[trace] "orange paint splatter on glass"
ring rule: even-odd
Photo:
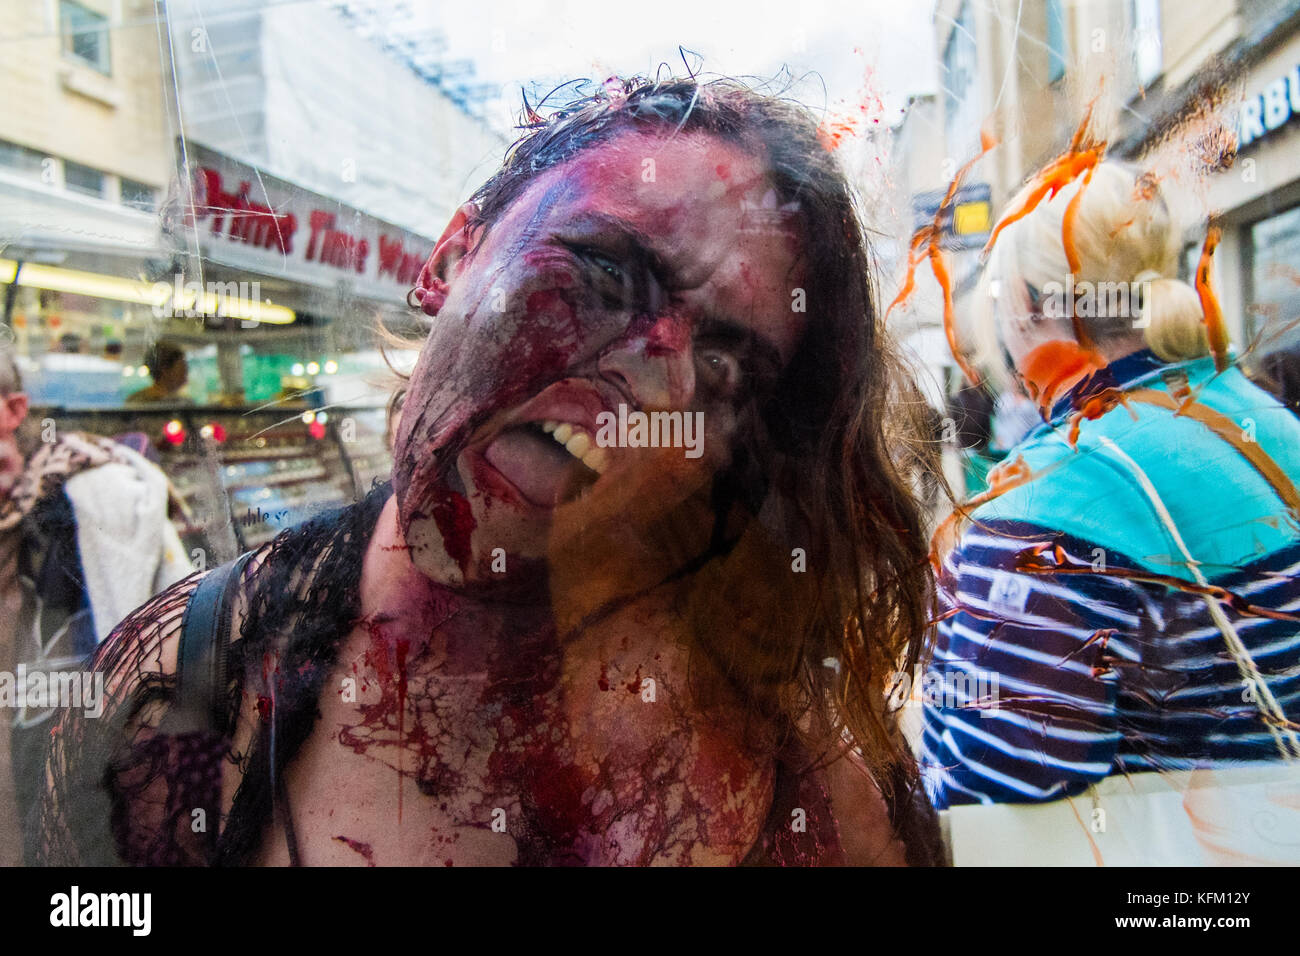
[[[1051,199],[1063,188],[1083,174],[1092,170],[1104,156],[1107,143],[1089,139],[1087,131],[1091,121],[1093,106],[1090,104],[1066,151],[1039,170],[1031,180],[1031,188],[1019,204],[1006,212],[996,225],[982,252],[986,258],[1003,229],[1032,212],[1046,198]],[[1069,248],[1073,243],[1068,237],[1064,237]]]
[[[1024,358],[1021,371],[1029,394],[1045,418],[1058,400],[1076,384],[1107,365],[1106,359],[1096,350],[1065,340],[1055,340],[1041,344],[1030,351]]]
[[[997,139],[985,128],[981,133],[981,151],[956,172],[930,224],[917,230],[910,243],[905,279],[899,293],[886,310],[886,320],[893,308],[906,301],[915,289],[915,270],[922,258],[928,258],[932,272],[943,294],[943,322],[945,334],[954,359],[971,384],[978,384],[981,378],[966,359],[957,340],[954,300],[950,274],[941,247],[943,216],[954,200],[964,176],[981,158],[997,145]]]
[[[1195,276],[1195,287],[1201,304],[1204,324],[1217,371],[1222,372],[1229,366],[1227,330],[1219,303],[1211,282],[1212,256],[1222,236],[1217,226],[1210,226],[1207,231]]]
[[[972,497],[958,506],[936,528],[931,543],[930,560],[937,576],[941,573],[943,557],[955,546],[960,533],[959,525],[974,509],[1032,480],[1035,476],[1021,455],[1014,460],[1005,460],[990,470],[987,477],[988,483],[986,490]]]

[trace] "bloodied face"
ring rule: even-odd
[[[486,584],[539,570],[559,528],[622,512],[644,521],[698,492],[729,462],[738,436],[799,345],[806,316],[794,307],[804,285],[797,212],[781,213],[761,154],[705,134],[670,135],[628,131],[539,175],[485,233],[458,217],[440,243],[430,267],[447,281],[446,294],[414,371],[395,450],[394,482],[407,544],[416,565],[438,581]],[[681,436],[666,447],[636,447],[636,413],[681,412],[682,430],[663,416],[652,434]],[[625,414],[633,428],[600,428]]]

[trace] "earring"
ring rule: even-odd
[[[438,277],[429,277],[427,286],[419,284],[408,293],[407,302],[413,308],[417,307],[431,317],[436,316],[445,303],[449,292],[449,287],[445,280]]]

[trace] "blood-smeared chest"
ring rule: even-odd
[[[442,865],[721,864],[740,861],[759,839],[773,799],[774,762],[746,755],[736,730],[697,710],[687,689],[685,650],[643,637],[641,629],[612,626],[562,647],[545,626],[514,633],[509,641],[483,639],[479,621],[456,620],[420,639],[392,623],[371,617],[352,632],[343,649],[336,679],[327,683],[317,729],[289,770],[290,801],[303,861],[310,864]],[[287,861],[283,835],[270,830],[265,862]]]

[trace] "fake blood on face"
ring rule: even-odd
[[[468,500],[463,496],[447,488],[439,488],[432,509],[432,516],[442,537],[447,554],[457,563],[464,574],[467,570],[471,555],[471,538],[476,525]]]

